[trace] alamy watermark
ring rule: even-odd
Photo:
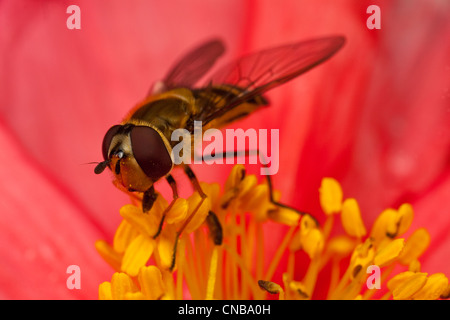
[[[67,7],[66,12],[66,13],[71,15],[66,19],[66,25],[69,30],[77,29],[81,29],[81,10],[79,6],[75,5],[71,5]]]
[[[193,135],[186,129],[178,129],[174,130],[171,136],[171,141],[175,142],[179,141],[172,149],[172,160],[175,165],[183,164],[198,164],[202,163],[211,164],[235,164],[235,159],[237,164],[245,164],[247,158],[249,164],[257,164],[258,162],[263,165],[260,170],[261,175],[273,175],[277,173],[279,169],[279,129],[270,129],[270,135],[268,129],[260,129],[257,131],[251,128],[244,131],[243,129],[225,129],[225,137],[221,130],[213,128],[207,129],[203,134],[202,121],[194,121],[194,131]],[[193,160],[191,156],[193,150],[196,155]],[[204,148],[203,147],[203,142],[209,142]],[[235,156],[229,156],[231,150]]]
[[[77,265],[69,265],[66,270],[66,274],[70,274],[67,279],[66,282],[66,287],[71,290],[76,289],[81,289],[81,270],[79,266]]]
[[[381,289],[381,274],[380,267],[376,265],[369,265],[366,270],[366,273],[371,275],[367,277],[366,284],[366,285],[368,289]]]
[[[367,14],[371,14],[368,18],[366,22],[366,24],[367,28],[371,30],[376,29],[381,29],[381,10],[379,6],[375,5],[371,5],[367,8],[366,12]]]
[[[75,5],[69,5],[66,10],[66,13],[71,15],[66,19],[66,25],[69,30],[81,29],[81,10],[79,6]],[[366,24],[367,28],[372,30],[375,29],[381,29],[381,10],[379,6],[375,5],[371,5],[366,8],[366,13],[371,15],[367,18]]]

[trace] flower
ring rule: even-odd
[[[269,190],[265,182],[258,183],[255,175],[246,175],[244,165],[236,165],[232,169],[222,193],[218,189],[218,185],[202,183],[201,188],[208,195],[209,203],[199,209],[192,221],[198,221],[179,236],[178,229],[189,216],[190,208],[196,208],[200,198],[196,192],[184,202],[187,206],[172,206],[166,216],[180,216],[176,221],[166,221],[160,236],[155,238],[163,213],[168,207],[166,200],[159,196],[155,205],[148,214],[142,212],[139,201],[136,205],[125,205],[120,212],[124,219],[116,232],[112,246],[102,239],[96,243],[97,250],[116,271],[110,280],[99,285],[99,299],[264,299],[268,294],[278,295],[279,299],[312,299],[322,269],[331,264],[332,277],[328,286],[327,298],[332,299],[370,299],[384,284],[384,299],[391,297],[395,299],[431,299],[448,298],[449,285],[448,278],[442,273],[427,274],[420,271],[419,259],[428,246],[430,236],[427,230],[423,228],[417,230],[407,239],[401,237],[409,229],[413,216],[413,207],[404,203],[397,209],[386,209],[379,216],[367,237],[356,198],[343,199],[343,192],[339,182],[332,178],[323,178],[319,193],[323,212],[329,215],[324,225],[320,227],[310,214],[301,215],[295,210],[278,207],[269,200]],[[264,225],[274,223],[288,225],[288,231],[266,269],[264,265],[265,242]],[[295,279],[295,257],[299,251],[306,252],[308,269],[303,279]],[[275,283],[273,278],[275,270],[283,267],[279,262],[283,254],[288,254],[288,263],[282,271],[282,283]],[[344,234],[332,235],[335,214],[340,216]],[[208,223],[204,223],[212,207],[221,227],[213,227]],[[376,288],[369,284],[369,275],[374,267],[378,270],[383,270],[376,280]],[[255,198],[260,193],[258,189],[264,186],[266,194],[255,207],[246,200]],[[339,264],[346,258],[350,258],[345,272],[340,275]],[[403,265],[408,270],[392,276],[395,265]],[[218,229],[223,229],[220,242],[210,240]]]
[[[417,1],[414,6],[398,1],[332,1],[317,3],[303,0],[263,1],[154,1],[124,6],[121,1],[110,0],[107,4],[83,0],[75,1],[81,11],[81,30],[68,30],[66,24],[68,3],[60,1],[17,1],[0,1],[0,53],[2,65],[0,95],[0,144],[2,148],[0,219],[0,252],[2,256],[0,297],[4,299],[84,299],[97,297],[99,279],[109,278],[110,270],[98,256],[92,243],[97,239],[110,239],[122,219],[117,210],[129,199],[114,188],[107,176],[93,176],[93,167],[84,163],[101,160],[101,140],[107,129],[119,121],[140,98],[144,96],[153,82],[161,79],[176,58],[195,44],[212,37],[222,37],[227,47],[227,53],[219,63],[249,52],[284,43],[337,33],[346,35],[346,47],[329,61],[298,79],[267,93],[272,105],[236,125],[245,128],[280,128],[280,171],[273,179],[274,186],[281,191],[283,202],[309,212],[320,212],[316,191],[323,177],[336,177],[350,197],[357,199],[365,226],[371,225],[384,207],[397,207],[404,202],[412,203],[415,215],[411,228],[426,227],[431,236],[429,246],[423,257],[421,269],[430,274],[443,272],[448,276],[449,236],[449,204],[446,200],[450,187],[448,164],[448,103],[449,5],[441,1]],[[225,169],[196,165],[195,172],[199,178],[208,182],[225,182]],[[380,5],[382,21],[381,30],[368,30],[366,8],[372,4]],[[67,289],[67,267],[74,264],[81,267],[81,290]],[[273,223],[271,239],[281,240],[286,230]],[[307,269],[297,263],[294,279],[300,279]],[[265,257],[273,257],[277,249],[267,244]],[[162,184],[157,187],[163,195],[169,195],[170,190]],[[282,275],[275,270],[275,278],[282,284]],[[326,217],[318,215],[317,219],[323,224]],[[316,293],[322,287],[319,278]],[[280,263],[288,263],[283,256]]]

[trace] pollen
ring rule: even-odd
[[[360,238],[366,235],[366,230],[363,222],[358,204],[356,200],[352,198],[349,198],[344,201],[342,205],[341,219],[343,227],[347,234],[354,237]]]
[[[408,265],[417,260],[419,256],[423,254],[430,244],[431,238],[428,232],[425,228],[419,228],[413,232],[411,236],[406,240],[405,246],[399,258],[399,262],[405,265]]]
[[[371,227],[366,224],[364,214],[356,198],[347,197],[337,179],[323,177],[316,200],[322,209],[315,212],[301,213],[285,205],[277,205],[283,198],[276,189],[270,197],[270,185],[262,178],[247,173],[244,165],[235,165],[223,187],[216,183],[199,183],[206,196],[195,192],[187,198],[177,198],[172,203],[159,194],[151,210],[147,213],[142,212],[140,200],[133,199],[131,204],[124,205],[119,212],[122,218],[111,243],[100,239],[95,246],[100,255],[113,269],[111,279],[100,284],[98,288],[99,299],[109,300],[114,299],[152,300],[173,299],[265,299],[269,298],[306,300],[318,298],[360,300],[373,298],[426,300],[431,299],[447,299],[450,295],[449,281],[444,273],[429,273],[421,269],[421,258],[431,244],[432,235],[424,228],[410,230],[414,216],[413,207],[408,203],[381,211]],[[376,282],[378,286],[368,286]]]
[[[393,298],[397,300],[406,299],[410,299],[423,288],[427,281],[427,275],[426,273],[406,271],[392,278],[388,283],[388,287],[392,292]]]
[[[138,274],[140,267],[144,266],[148,260],[151,256],[155,247],[155,240],[154,240],[146,235],[140,234],[130,243],[125,252],[122,259],[121,270],[132,276],[136,276]]]
[[[337,213],[341,211],[343,195],[342,189],[338,181],[332,178],[323,178],[321,186],[319,190],[320,192],[320,202],[323,209],[326,214],[330,214]]]
[[[380,267],[383,267],[391,264],[394,260],[398,258],[404,247],[404,239],[395,239],[387,245],[378,251],[374,258],[374,264]]]
[[[182,198],[177,198],[173,206],[169,211],[166,216],[166,222],[169,224],[174,224],[185,220],[188,213],[188,204],[186,200]]]

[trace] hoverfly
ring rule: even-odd
[[[330,36],[271,48],[245,56],[225,66],[214,74],[204,85],[195,85],[225,51],[223,43],[219,40],[211,40],[192,50],[173,66],[162,81],[156,83],[142,102],[136,105],[119,125],[112,126],[105,134],[102,145],[103,161],[96,166],[95,173],[100,174],[107,166],[113,172],[117,186],[125,191],[143,193],[142,206],[144,212],[148,212],[157,198],[153,184],[164,176],[171,187],[174,197],[165,212],[169,211],[178,196],[176,183],[171,174],[174,165],[172,149],[177,142],[171,142],[172,131],[179,128],[187,129],[192,135],[194,130],[194,121],[201,121],[203,130],[222,127],[253,112],[269,104],[262,94],[304,73],[333,56],[345,44],[345,38],[341,36]],[[203,200],[206,198],[193,172],[188,165],[182,164],[185,172]],[[216,216],[211,212],[210,220],[217,233],[215,244],[221,244],[221,229]],[[196,212],[195,210],[177,233],[177,239]],[[269,175],[270,202],[283,206],[273,200]],[[157,236],[161,230],[164,219],[164,212],[163,216]]]

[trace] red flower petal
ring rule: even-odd
[[[0,250],[2,258],[2,266],[0,270],[1,287],[0,296],[4,299],[51,299],[96,298],[99,279],[109,276],[110,271],[98,255],[93,244],[102,234],[85,213],[63,190],[43,173],[39,166],[20,149],[5,127],[0,126],[0,144],[6,152],[2,152],[1,159],[0,173],[2,180],[0,187],[1,200],[0,205]],[[66,282],[72,272],[67,273],[67,268],[72,265],[80,266],[80,290],[68,288]]]
[[[355,197],[359,202],[363,219],[370,224],[383,208],[409,201],[416,207],[414,225],[429,228],[432,238],[431,249],[424,258],[423,266],[432,270],[449,273],[443,262],[448,255],[448,235],[449,220],[444,201],[448,198],[449,100],[448,57],[450,53],[448,6],[439,2],[423,1],[414,6],[398,2],[376,1],[382,9],[382,30],[369,30],[365,27],[366,9],[374,1],[314,3],[309,1],[249,1],[220,2],[186,1],[165,3],[153,2],[133,6],[111,1],[106,5],[99,2],[79,1],[82,17],[81,30],[67,30],[66,4],[59,2],[33,2],[5,1],[0,4],[0,29],[4,31],[0,40],[0,53],[3,58],[0,94],[1,147],[4,160],[2,164],[0,253],[5,257],[0,276],[2,298],[95,297],[98,283],[111,277],[104,275],[106,266],[93,251],[93,243],[98,238],[110,239],[120,220],[118,209],[128,198],[113,187],[106,173],[100,177],[93,176],[93,167],[82,163],[101,160],[101,140],[107,129],[121,119],[130,108],[144,96],[153,81],[158,80],[178,56],[194,44],[216,35],[223,37],[228,47],[228,58],[281,43],[330,34],[344,34],[348,40],[346,47],[328,62],[291,83],[269,93],[272,106],[235,125],[244,128],[280,128],[280,169],[274,180],[276,188],[282,191],[282,200],[304,211],[319,212],[318,189],[322,177],[331,176],[341,181],[346,197]],[[82,291],[70,291],[65,287],[66,267],[71,264],[80,265],[82,273]],[[222,168],[203,166],[196,171],[201,180],[222,182],[228,173],[228,165]],[[169,191],[169,187],[162,185],[160,190]]]

